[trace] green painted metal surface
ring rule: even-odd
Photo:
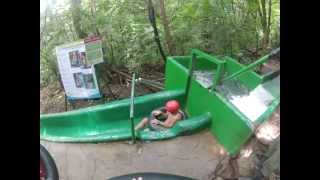
[[[228,151],[231,154],[236,154],[253,133],[255,126],[267,119],[279,104],[279,93],[272,93],[276,97],[265,113],[264,113],[253,123],[223,95],[216,91],[204,88],[193,77],[190,87],[187,100],[185,103],[187,111],[191,116],[197,116],[207,112],[208,112],[212,115],[211,123],[209,127],[211,132]],[[188,64],[191,60],[191,56],[186,56],[184,57],[180,56],[178,57],[169,57],[167,62],[166,71],[166,80],[165,85],[166,89],[174,90],[186,88],[188,77]],[[263,78],[253,71],[247,71],[238,77],[239,81],[250,90],[252,90],[262,83]],[[229,57],[226,57],[224,66],[226,75],[230,75],[246,67]],[[207,67],[216,68],[215,63],[206,58],[202,58],[196,61],[195,69],[200,70],[208,70]],[[279,88],[274,88],[275,86],[271,85],[274,91],[279,92]],[[199,64],[206,64],[206,66],[202,66]]]
[[[234,110],[223,98],[215,93],[210,93],[209,90],[201,87],[200,84],[193,79],[191,83],[191,87],[189,96],[186,104],[187,108],[187,112],[192,116],[196,116],[202,114],[206,112],[210,112],[212,116],[212,123],[210,127],[211,132],[215,135],[218,140],[232,153],[238,150],[240,146],[244,143],[249,136],[252,129],[245,123],[245,118],[238,114]],[[168,58],[166,70],[166,89],[182,89],[186,84],[188,73],[186,67],[182,67],[179,63],[179,59]],[[176,74],[173,76],[170,74]],[[184,84],[180,82],[185,82]]]
[[[131,139],[131,127],[129,118],[130,112],[130,107],[131,99],[126,99],[124,100],[116,101],[102,105],[86,108],[68,112],[53,114],[40,115],[40,139],[60,142],[102,142],[118,140],[126,140]],[[163,106],[167,100],[175,99],[183,103],[184,91],[179,91],[165,91],[158,93],[137,97],[136,97],[134,102],[135,106],[135,116],[134,123],[137,124],[143,116],[148,116],[153,109]],[[188,119],[177,123],[176,127],[167,131],[154,133],[150,132],[142,132],[136,135],[138,138],[146,140],[151,139],[165,139],[206,127],[210,122],[210,116],[206,115]],[[187,128],[186,125],[190,125]]]

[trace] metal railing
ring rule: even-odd
[[[222,80],[223,81],[225,81],[233,79],[237,77],[238,77],[246,72],[247,72],[253,68],[266,62],[272,57],[280,52],[280,48],[278,48],[274,50],[270,53],[266,55],[254,62],[245,67],[234,73]]]
[[[132,143],[134,144],[136,140],[135,134],[134,119],[134,104],[135,88],[135,74],[134,72],[132,76],[131,87],[131,96],[130,111],[130,115],[129,119],[131,124],[131,129],[132,139]]]

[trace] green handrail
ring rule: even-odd
[[[130,111],[130,117],[129,117],[131,124],[132,141],[133,145],[134,144],[136,139],[135,137],[134,122],[134,98],[135,94],[134,96],[135,86],[135,74],[134,72],[132,76],[131,89],[131,96]]]
[[[258,60],[252,63],[246,67],[245,67],[234,73],[222,80],[223,81],[231,80],[232,79],[241,75],[246,72],[247,72],[251,69],[259,65],[264,63],[270,59],[270,57],[274,56],[275,55],[279,52],[280,52],[280,48],[276,48],[278,49],[273,50],[271,53],[264,56]]]

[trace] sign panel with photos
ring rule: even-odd
[[[92,64],[88,63],[86,48],[84,41],[80,41],[72,43],[56,47],[56,51],[59,69],[61,76],[63,85],[68,99],[70,100],[83,99],[87,99],[100,98],[101,96],[98,85],[94,67]]]

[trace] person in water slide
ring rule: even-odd
[[[165,129],[173,127],[177,121],[184,119],[184,115],[183,111],[180,110],[180,106],[178,101],[172,100],[166,103],[165,107],[160,108],[151,112],[150,116],[148,117],[143,118],[139,124],[135,127],[135,130],[139,130],[145,128],[146,124],[150,130],[165,130]]]

